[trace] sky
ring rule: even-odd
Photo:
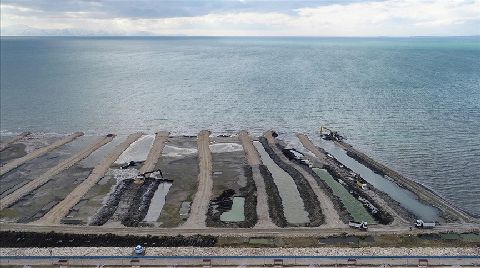
[[[133,0],[1,0],[1,35],[139,35],[233,36],[453,36],[480,35],[480,0],[319,0]]]

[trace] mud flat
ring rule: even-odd
[[[375,172],[383,176],[387,176],[393,180],[402,187],[407,189],[417,195],[419,199],[426,203],[432,204],[441,209],[443,214],[442,217],[448,221],[454,221],[458,219],[462,221],[475,221],[475,219],[448,202],[429,189],[414,181],[405,177],[399,173],[376,161],[365,154],[359,151],[349,144],[343,141],[335,141],[336,144],[347,152],[347,155],[358,161]]]
[[[23,223],[33,222],[44,216],[48,211],[62,200],[80,183],[88,176],[92,169],[85,168],[76,165],[54,176],[46,183],[42,186],[34,190],[28,194],[22,197],[15,203],[11,206],[2,210],[3,215],[7,216],[6,218],[2,217],[2,220]]]
[[[2,143],[0,145],[0,152],[4,150],[13,144],[17,142],[31,134],[30,132],[23,132],[9,139],[4,142],[2,140]]]
[[[0,167],[11,161],[25,156],[30,153],[38,149],[49,145],[57,141],[60,136],[59,135],[36,133],[32,133],[27,136],[11,144],[2,151],[0,153]],[[28,164],[42,157],[41,156],[33,160],[26,162],[24,165]],[[60,147],[59,150],[68,145],[68,144]],[[56,151],[47,153],[47,155],[51,154]],[[14,171],[12,171],[7,173],[8,174]]]
[[[60,163],[56,166],[50,169],[45,173],[24,185],[8,195],[4,197],[0,200],[0,208],[3,209],[13,204],[17,201],[24,196],[28,194],[32,191],[40,187],[49,181],[52,177],[56,175],[62,171],[74,165],[83,159],[87,157],[94,151],[109,142],[114,138],[108,135],[98,139],[93,143],[88,146],[73,156]]]
[[[138,139],[143,133],[136,133],[131,135],[122,143],[115,148],[99,165],[94,168],[86,180],[79,185],[63,200],[50,211],[41,219],[39,223],[60,223],[64,216],[66,216],[70,209],[78,203],[81,199],[100,179],[104,177],[109,168],[125,149],[129,147],[131,143]]]
[[[212,152],[213,168],[213,173],[212,177],[213,183],[213,190],[207,217],[207,226],[214,227],[240,227],[249,228],[254,226],[257,220],[256,209],[256,189],[251,168],[247,163],[242,145],[235,139],[222,138],[216,137],[213,144],[209,145]],[[233,202],[238,202],[242,196],[244,201],[242,208],[238,208],[243,214],[243,220],[225,221],[221,220],[222,216],[228,213],[233,209],[238,209],[232,205],[239,206]]]
[[[161,227],[177,227],[183,223],[186,218],[180,215],[180,209],[183,202],[192,202],[195,193],[197,189],[197,178],[199,171],[199,167],[197,153],[196,137],[169,137],[164,149],[161,157],[154,168],[162,170],[164,178],[174,180],[165,197],[165,203],[155,224]]]
[[[38,149],[20,158],[15,159],[7,163],[0,168],[0,176],[5,174],[10,171],[27,162],[38,157],[47,153],[65,144],[70,142],[84,134],[81,132],[76,132],[49,145]]]
[[[259,168],[265,180],[267,194],[272,196],[268,199],[269,205],[274,208],[270,212],[270,216],[276,225],[281,227],[290,226],[303,226],[309,223],[308,213],[306,210],[304,202],[300,195],[299,191],[292,177],[280,167],[273,160],[262,143],[254,140],[254,145],[261,157],[264,166]],[[288,223],[287,225],[283,222],[282,215]],[[280,217],[273,213],[279,213],[281,211]],[[281,202],[277,204],[278,200]]]

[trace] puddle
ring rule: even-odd
[[[245,221],[244,208],[245,198],[243,197],[234,197],[232,207],[230,211],[225,212],[221,214],[220,219],[221,221],[226,222],[238,222]]]
[[[331,142],[326,141],[316,138],[315,141],[323,148],[343,164],[358,174],[374,187],[386,193],[394,200],[400,203],[405,209],[413,214],[418,218],[428,221],[435,221],[439,220],[439,210],[434,207],[424,204],[415,198],[417,197],[411,192],[399,186],[393,182],[371,170],[347,155],[345,151]]]
[[[287,173],[276,164],[270,157],[260,142],[254,141],[253,143],[258,152],[259,153],[263,163],[268,169],[272,174],[274,181],[277,186],[280,196],[281,196],[285,217],[289,223],[304,223],[309,222],[308,215],[304,208],[304,204],[301,198],[295,183],[288,173]]]
[[[162,153],[162,157],[168,157],[177,158],[189,156],[194,155],[197,153],[197,149],[193,148],[184,148],[168,145],[166,145],[163,150]]]
[[[371,215],[367,211],[360,201],[359,201],[353,196],[349,193],[347,189],[346,189],[329,174],[327,170],[317,168],[313,168],[314,172],[332,189],[334,195],[340,198],[341,201],[347,210],[354,219],[356,221],[366,221],[370,223],[375,221]]]
[[[147,214],[143,220],[143,221],[148,222],[156,222],[158,219],[160,215],[166,200],[166,196],[172,184],[173,183],[160,183],[152,199],[151,200]]]
[[[243,151],[243,147],[241,144],[235,143],[218,143],[209,145],[211,152],[212,153],[223,153],[228,152]]]
[[[129,146],[120,156],[115,162],[117,164],[123,164],[131,162],[129,161],[141,162],[145,161],[152,146],[154,141],[155,135],[144,135],[136,141]]]

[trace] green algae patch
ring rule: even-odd
[[[354,219],[356,221],[365,221],[370,223],[375,221],[371,215],[367,211],[361,202],[359,201],[353,196],[349,193],[347,189],[333,178],[326,169],[313,168],[314,172],[332,189],[334,195],[340,198],[341,201],[349,213]]]

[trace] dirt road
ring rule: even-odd
[[[270,218],[269,213],[265,183],[261,175],[259,167],[262,164],[261,159],[252,142],[252,138],[247,131],[241,131],[239,134],[239,138],[242,144],[248,162],[252,169],[253,179],[255,183],[257,190],[257,204],[256,208],[258,220],[254,228],[275,228],[276,226]]]
[[[272,131],[268,131],[264,134],[270,144],[271,142],[272,146],[271,147],[280,158],[286,163],[287,163],[301,173],[307,181],[315,194],[317,198],[320,203],[321,209],[325,217],[325,221],[323,225],[328,227],[341,226],[345,224],[340,220],[340,217],[336,210],[332,201],[320,187],[314,177],[307,172],[296,164],[287,159],[274,143],[276,143],[275,139],[272,135]]]
[[[113,140],[113,136],[105,136],[102,137],[73,156],[63,161],[56,166],[50,169],[43,174],[16,190],[12,193],[5,197],[0,200],[0,211],[8,207],[18,201],[19,199],[48,182],[52,177],[64,170],[72,166],[88,156],[93,152],[102,146]]]
[[[150,150],[146,160],[140,170],[140,174],[153,171],[161,155],[164,148],[169,135],[169,132],[163,131],[161,131],[156,133],[155,139],[153,144],[151,150]]]
[[[31,134],[30,132],[22,132],[22,133],[12,138],[1,144],[0,145],[0,151],[2,151],[9,147],[12,144],[18,141]]]
[[[81,132],[76,132],[72,134],[53,143],[49,145],[38,149],[20,158],[15,159],[10,162],[6,163],[4,166],[0,167],[0,176],[14,169],[28,161],[32,160],[45,154],[67,143],[68,143],[81,136],[85,134]]]
[[[202,130],[198,135],[197,141],[199,164],[198,187],[192,203],[190,215],[187,221],[179,228],[205,228],[206,215],[208,211],[209,204],[213,186],[212,175],[212,157],[209,146],[209,139],[210,131],[206,130]]]
[[[0,230],[5,231],[30,232],[48,232],[86,234],[101,234],[112,233],[116,235],[150,235],[165,236],[188,235],[210,235],[227,236],[229,235],[247,237],[263,237],[267,236],[280,237],[323,237],[344,234],[356,234],[365,235],[365,231],[361,231],[346,227],[344,228],[325,228],[324,226],[316,227],[295,227],[268,229],[246,228],[170,228],[148,227],[119,227],[97,226],[65,225],[38,225],[14,223],[0,223]],[[479,224],[447,224],[439,226],[433,229],[416,229],[410,230],[411,224],[398,225],[400,226],[378,225],[370,225],[367,234],[409,234],[416,235],[422,233],[468,232],[480,232]]]
[[[141,137],[144,133],[139,132],[129,135],[125,141],[115,147],[104,159],[101,163],[96,166],[88,177],[71,192],[68,196],[49,211],[44,216],[38,220],[35,224],[59,224],[64,217],[69,213],[70,209],[76,205],[81,199],[100,179],[104,177],[109,168],[128,147],[135,141]]]
[[[298,133],[297,136],[300,141],[305,148],[309,151],[313,153],[322,163],[325,163],[326,158],[324,154],[320,152],[317,148],[310,140],[305,134]]]
[[[261,165],[262,163],[260,157],[258,153],[253,145],[251,136],[249,135],[247,131],[243,130],[244,131],[239,132],[239,138],[242,144],[248,162],[250,166]]]

